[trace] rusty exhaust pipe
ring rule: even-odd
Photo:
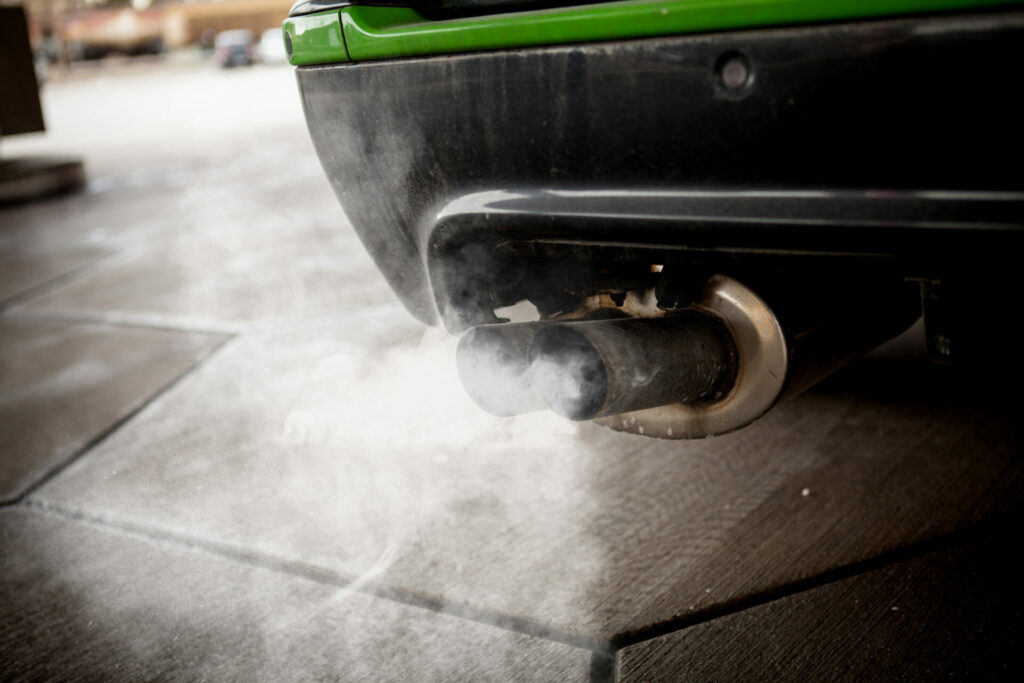
[[[537,394],[556,413],[571,420],[586,420],[645,409],[672,403],[692,404],[717,399],[727,392],[735,379],[736,353],[730,333],[718,318],[700,311],[690,310],[668,317],[583,321],[549,325],[536,332],[529,352],[530,360],[529,378]]]

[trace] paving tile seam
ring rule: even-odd
[[[369,304],[355,304],[309,315],[287,316],[252,322],[236,323],[207,319],[189,319],[180,316],[138,313],[121,313],[87,309],[83,310],[53,309],[31,309],[19,307],[4,311],[0,305],[0,315],[12,320],[20,320],[93,324],[117,327],[163,331],[186,332],[233,336],[265,334],[289,330],[330,321],[345,320],[359,320],[398,311],[404,310],[396,300]]]
[[[614,683],[618,680],[617,671],[618,668],[617,663],[617,650],[610,650],[607,652],[592,652],[589,673],[589,679],[590,683]]]
[[[176,533],[90,514],[39,498],[25,497],[16,504],[26,509],[79,523],[111,533],[121,534],[158,545],[204,553],[234,562],[314,582],[322,585],[355,591],[369,596],[540,639],[558,643],[589,651],[601,660],[614,659],[616,649],[599,639],[563,631],[529,619],[470,605],[448,603],[442,600],[406,589],[391,586],[292,560],[272,556],[268,554],[204,540]],[[601,664],[596,667],[602,675],[596,680],[603,682],[610,680],[604,674],[608,664]]]
[[[99,271],[104,265],[117,256],[118,252],[104,250],[105,254],[98,254],[95,260],[82,264],[43,282],[37,284],[0,301],[0,314],[5,314],[9,311],[30,303],[34,300],[51,293],[63,287],[85,279],[94,271]]]
[[[1024,511],[1015,511],[981,521],[929,538],[883,552],[873,557],[837,567],[817,575],[772,588],[685,616],[654,624],[636,631],[619,633],[611,638],[611,650],[617,653],[625,648],[773,602],[818,588],[889,567],[955,546],[971,538],[1002,527],[1019,528]]]
[[[143,399],[123,415],[91,438],[62,462],[53,467],[16,497],[4,503],[0,503],[0,507],[23,502],[38,491],[72,465],[88,455],[88,453],[105,441],[157,400],[166,394],[208,362],[238,337],[234,336],[226,336],[207,353],[185,368],[168,382]]]
[[[234,337],[246,332],[248,328],[244,325],[228,324],[205,320],[188,320],[171,316],[151,316],[144,314],[121,314],[89,309],[76,311],[64,309],[28,309],[20,307],[2,312],[5,318],[13,320],[91,324],[113,327],[175,332],[196,333]]]

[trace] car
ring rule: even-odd
[[[924,317],[928,351],[938,361],[987,364],[1021,286],[1015,274],[1024,235],[1023,108],[1010,69],[1024,40],[1024,13],[1018,3],[974,0],[892,0],[881,2],[802,0],[624,0],[583,4],[567,0],[300,0],[283,27],[315,150],[346,214],[409,313],[461,337],[456,359],[463,384],[483,409],[505,416],[547,407],[572,420],[597,420],[613,428],[663,438],[705,437],[737,429]],[[507,311],[530,312],[513,322]]]
[[[253,64],[256,50],[253,33],[246,29],[235,29],[220,32],[216,36],[214,42],[214,55],[217,62],[221,67],[228,68],[239,66],[249,66]]]

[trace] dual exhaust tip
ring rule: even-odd
[[[736,376],[737,349],[727,328],[717,317],[701,311],[688,310],[674,316],[564,322],[541,322],[483,325],[471,329],[461,338],[456,355],[459,374],[467,393],[482,409],[499,416],[513,416],[547,408],[570,420],[591,420],[673,403],[695,404],[715,400],[728,392]]]

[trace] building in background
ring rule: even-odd
[[[232,0],[191,2],[150,0],[26,0],[25,5],[29,18],[30,36],[34,51],[51,62],[63,62],[101,57],[111,54],[149,54],[201,44],[210,47],[216,34],[228,30],[247,29],[257,36],[269,29],[278,29],[286,17],[293,0]]]

